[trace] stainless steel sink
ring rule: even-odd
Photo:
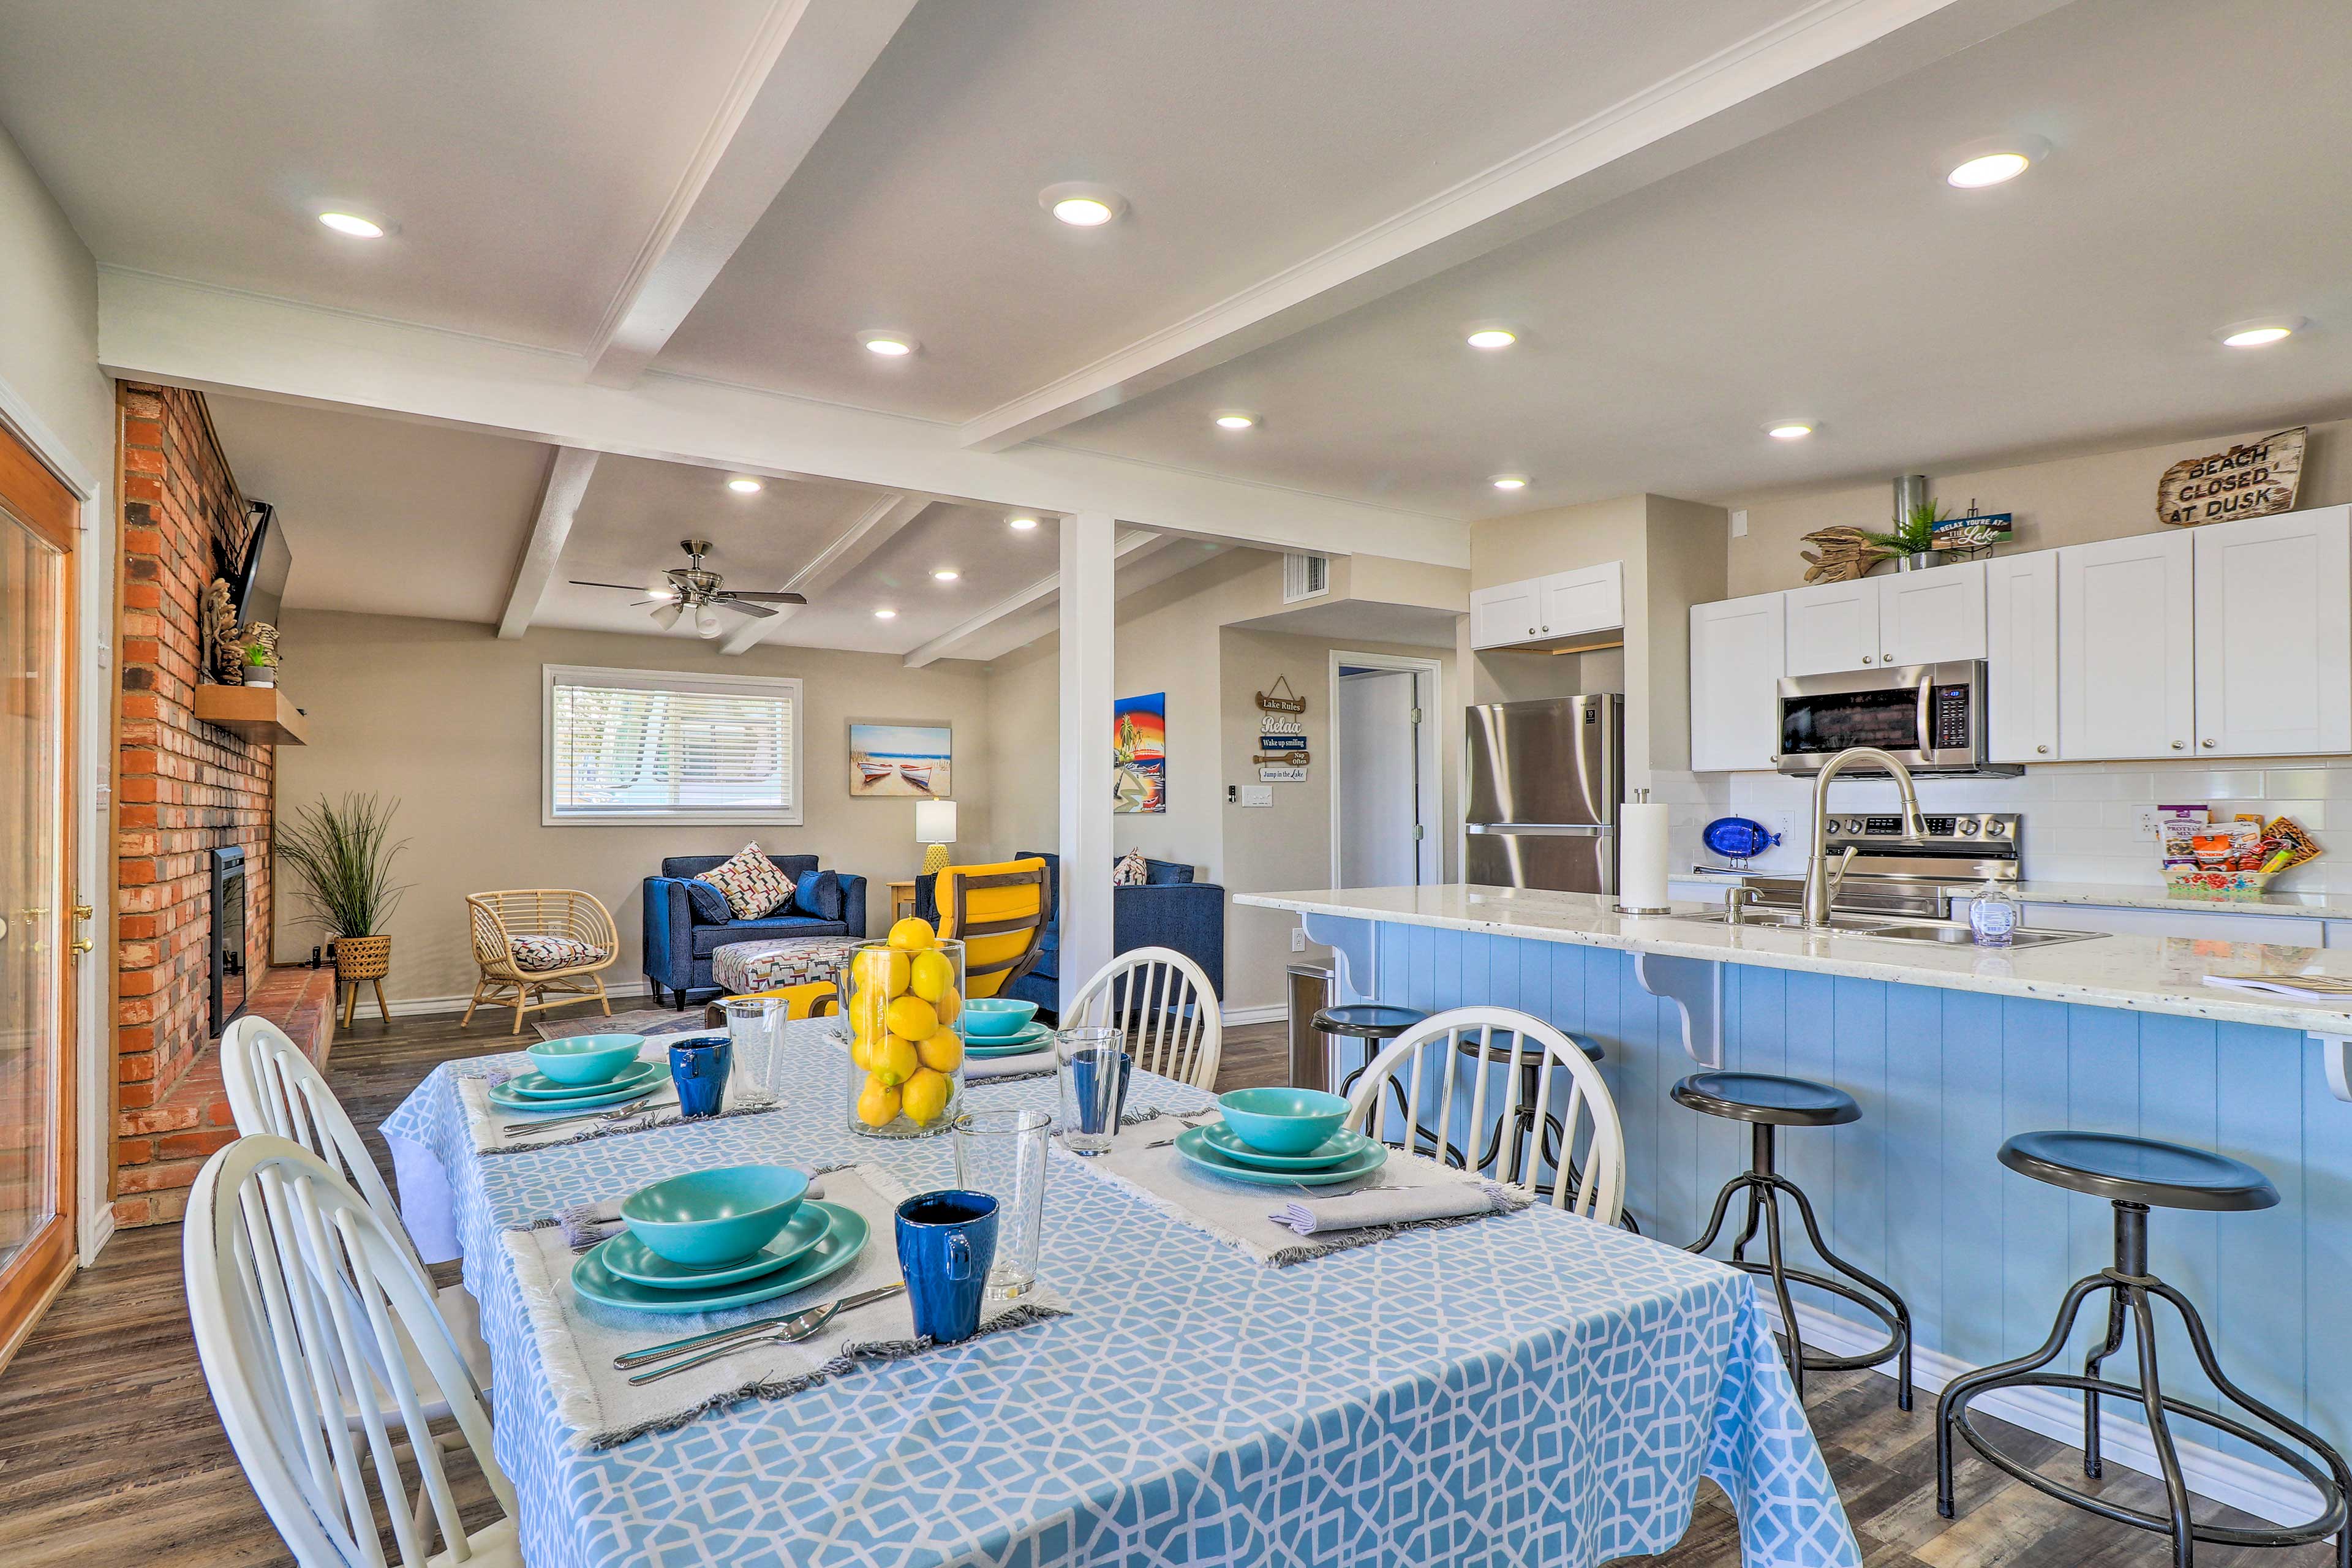
[[[1967,924],[1956,921],[1911,921],[1887,924],[1862,933],[1877,940],[1958,945],[1971,945],[1974,934]],[[2025,948],[2093,939],[2104,933],[2020,928],[2012,931],[2011,948]]]
[[[1792,908],[1750,906],[1738,925],[1787,929],[1802,929],[1804,921],[1801,910]],[[1910,917],[1843,911],[1832,911],[1830,930],[1835,932],[1854,933],[1871,932],[1888,923],[1907,921]],[[1676,918],[1730,924],[1727,909],[1713,908]]]

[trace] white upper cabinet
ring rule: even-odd
[[[2195,751],[2195,597],[2192,588],[2192,538],[2185,531],[2139,535],[2058,550],[2060,755],[2066,761],[2179,757]]]
[[[1541,578],[1472,591],[1470,597],[1472,647],[1485,648],[1530,641],[1539,637]]]
[[[2195,677],[2196,749],[2202,755],[2263,755],[2352,751],[2352,508],[2335,507],[2197,527],[2189,532],[2194,556],[2196,619]]]
[[[1789,590],[1785,595],[1786,663],[1784,673],[1791,677],[1875,668],[1880,660],[1880,584],[1874,580],[1861,580]]]
[[[1613,562],[1472,591],[1471,597],[1472,647],[1485,648],[1554,641],[1570,637],[1622,627],[1624,623],[1622,563]]]
[[[1750,771],[1772,769],[1778,751],[1778,680],[1784,672],[1785,600],[1795,596],[1773,593],[1691,607],[1691,767],[1693,771]]]
[[[2014,763],[2060,760],[2058,655],[2058,563],[2056,552],[2047,551],[1994,559],[1984,563],[1989,760]]]
[[[1879,664],[1908,665],[1978,659],[1987,658],[1986,565],[1973,561],[1874,579],[1879,589]]]

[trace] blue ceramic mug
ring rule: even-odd
[[[731,1068],[732,1046],[724,1037],[700,1037],[670,1045],[668,1056],[672,1079],[678,1094],[682,1118],[708,1117],[719,1112]]]
[[[998,1229],[998,1199],[970,1190],[951,1189],[919,1194],[898,1205],[895,1225],[898,1258],[908,1293],[916,1334],[945,1345],[971,1338],[979,1325],[983,1294],[995,1253]]]

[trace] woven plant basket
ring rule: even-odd
[[[344,936],[338,939],[335,950],[335,965],[338,980],[345,983],[380,979],[388,973],[391,939],[388,933],[356,937]]]

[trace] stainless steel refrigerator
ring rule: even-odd
[[[1622,791],[1622,696],[1605,694],[1470,707],[1466,713],[1465,879],[1465,883],[1600,893],[1617,892],[1617,821]]]

